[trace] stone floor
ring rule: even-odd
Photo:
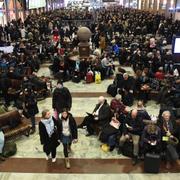
[[[158,180],[162,179],[165,180],[176,179],[180,179],[180,173],[173,173],[153,175],[147,174],[139,174],[135,173],[127,174],[113,174],[104,172],[99,174],[98,172],[91,174],[69,174],[65,172],[61,174],[57,174],[55,173],[51,174],[33,173],[13,173],[9,173],[7,170],[8,174],[4,172],[0,174],[0,179],[3,180],[30,179],[64,179],[62,180],[70,179],[74,180],[78,179],[84,179],[82,180],[91,179],[89,180],[96,179],[100,180],[103,179],[120,179],[120,178],[132,180],[141,179],[154,180]],[[92,112],[93,108],[94,108],[98,98],[97,95],[103,94],[105,93],[108,85],[112,83],[112,79],[105,80],[100,84],[96,84],[94,83],[90,84],[86,84],[82,82],[78,84],[73,83],[69,82],[64,83],[64,86],[68,87],[71,93],[79,93],[79,96],[73,96],[73,102],[71,112],[75,117],[84,117],[86,114],[86,112]],[[117,154],[116,149],[112,152],[104,153],[100,148],[100,143],[95,136],[89,137],[85,137],[86,131],[84,128],[83,130],[78,130],[79,137],[77,144],[73,144],[73,153],[70,158],[81,159],[118,159],[127,159],[127,158]],[[16,140],[18,151],[16,155],[11,158],[37,158],[44,159],[45,156],[42,150],[42,146],[40,144],[38,132],[37,132],[29,137],[21,137]],[[53,114],[52,105],[52,98],[50,97],[44,100],[38,102],[39,110],[41,112],[45,108],[49,108]],[[153,101],[149,101],[147,105],[147,110],[149,114],[158,115],[159,110],[159,106]],[[50,76],[50,72],[47,66],[42,67],[38,73],[39,76]],[[57,157],[63,159],[62,146],[58,147]],[[88,93],[86,92],[92,93],[90,97],[87,95],[86,97],[82,96],[81,98],[81,93]],[[107,95],[107,101],[110,102],[112,98]],[[127,71],[132,74],[132,69],[128,67]],[[57,82],[53,81],[53,85]],[[135,107],[136,101],[134,105],[132,108]],[[40,117],[40,114],[36,115]],[[109,168],[113,168],[110,165]],[[92,96],[94,92],[94,97]],[[93,164],[90,165],[93,166]]]

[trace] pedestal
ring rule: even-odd
[[[90,49],[89,45],[81,44],[79,44],[79,57],[82,58],[88,58],[90,55]]]

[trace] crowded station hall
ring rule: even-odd
[[[32,0],[0,0],[0,179],[10,180],[23,179],[99,179],[135,179],[139,178],[151,180],[158,179],[168,180],[172,178],[178,179],[180,172],[180,28],[180,0]]]

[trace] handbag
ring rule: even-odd
[[[133,157],[133,143],[129,141],[126,141],[123,146],[122,149],[122,154],[125,156],[129,157]]]
[[[17,146],[15,142],[11,141],[10,142],[6,142],[4,146],[3,152],[3,156],[5,156],[7,158],[16,154],[17,150]]]

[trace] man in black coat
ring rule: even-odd
[[[118,89],[120,89],[119,92],[122,96],[122,100],[125,105],[128,106],[132,106],[133,104],[134,99],[133,97],[135,82],[134,78],[130,76],[126,73],[123,74],[123,79],[121,88]]]
[[[133,145],[133,156],[132,163],[134,166],[137,162],[137,160],[139,152],[139,145],[140,137],[142,133],[143,129],[143,122],[140,116],[138,116],[138,112],[137,109],[133,109],[127,116],[124,123],[125,125],[123,131],[123,133],[120,139],[120,150],[123,146],[125,141],[131,139],[132,139]]]
[[[70,110],[72,105],[72,97],[68,89],[69,88],[64,87],[62,82],[59,82],[58,80],[57,86],[53,93],[52,101],[52,105],[53,109],[57,111],[58,115],[64,110],[62,109],[66,109]]]
[[[89,115],[85,117],[85,118],[82,124],[78,126],[78,128],[82,128],[83,126],[87,126],[87,128],[88,134],[85,136],[90,136],[94,134],[95,128],[94,130],[94,125],[96,125],[101,128],[102,127],[108,123],[109,121],[110,123],[111,113],[111,112],[109,104],[108,104],[106,99],[102,96],[100,96],[98,100],[98,103],[93,111],[93,112],[91,115],[89,112]]]
[[[39,111],[37,103],[37,99],[36,94],[33,90],[34,89],[25,89],[24,101],[24,105],[25,109],[24,116],[26,116],[26,118],[30,118],[32,126],[31,129],[32,129],[31,134],[32,134],[36,131],[35,120],[35,115],[39,113]]]

